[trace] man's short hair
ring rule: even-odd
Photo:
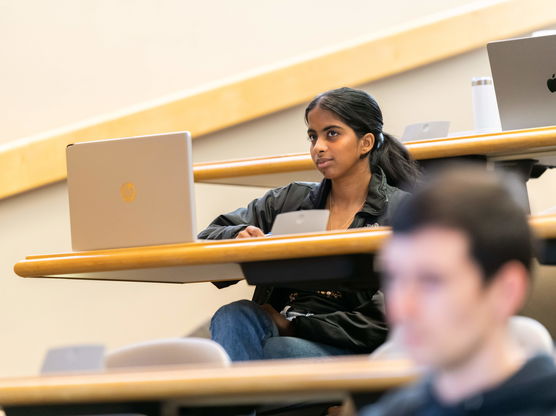
[[[493,173],[474,165],[456,165],[438,172],[431,178],[425,181],[415,192],[403,202],[393,215],[392,226],[394,234],[407,234],[429,226],[436,226],[459,230],[470,239],[470,256],[482,269],[484,282],[488,283],[501,267],[511,261],[518,261],[530,272],[533,253],[533,239],[523,206],[518,200],[515,189],[522,189],[517,178],[508,174]]]

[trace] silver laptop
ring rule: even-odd
[[[432,121],[430,122],[426,122],[411,124],[406,126],[401,137],[402,142],[423,140],[448,137],[450,122],[448,121]]]
[[[271,230],[271,235],[282,235],[302,233],[308,233],[326,231],[329,217],[329,210],[325,209],[315,209],[311,210],[307,210],[295,211],[278,214],[276,217]]]
[[[511,130],[556,125],[556,35],[545,35],[545,36],[521,38],[488,43],[487,47],[498,106],[502,130]]]
[[[194,241],[196,237],[195,209],[192,160],[191,153],[191,138],[188,131],[163,134],[79,143],[67,146],[67,165],[72,247],[75,251],[188,242]]]

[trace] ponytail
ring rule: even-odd
[[[406,148],[398,139],[388,134],[381,132],[374,137],[379,136],[375,140],[376,144],[370,153],[369,162],[372,171],[376,170],[376,167],[380,167],[383,171],[387,179],[387,182],[392,186],[408,191],[412,190],[419,180],[421,175],[419,167]]]

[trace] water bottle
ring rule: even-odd
[[[488,77],[476,77],[472,79],[472,94],[474,126],[475,131],[480,132],[496,132],[501,130],[498,108],[492,78]]]

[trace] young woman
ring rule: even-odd
[[[217,239],[261,237],[270,230],[277,214],[290,211],[326,208],[330,210],[328,230],[338,230],[388,224],[389,211],[407,194],[399,187],[410,188],[417,178],[418,170],[405,148],[395,139],[382,131],[383,122],[380,108],[374,99],[366,92],[349,88],[341,88],[323,93],[312,100],[304,112],[312,160],[324,177],[321,183],[294,182],[287,186],[271,190],[262,197],[253,201],[246,207],[218,217],[198,236],[204,239]],[[316,291],[257,286],[252,301],[242,300],[224,306],[217,311],[211,322],[212,339],[221,344],[234,361],[261,359],[307,357],[371,352],[386,339],[387,328],[383,314],[382,295],[377,291]],[[217,284],[223,288],[232,283]]]

